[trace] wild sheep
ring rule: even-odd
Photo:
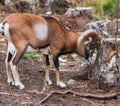
[[[8,48],[7,47],[6,67],[7,75],[8,79],[7,81],[8,83],[16,86],[23,90],[24,86],[20,81],[18,70],[17,66],[21,58],[25,52],[26,51],[39,51],[39,49],[49,46],[52,57],[56,70],[56,84],[62,88],[64,88],[67,86],[60,80],[59,63],[58,59],[60,55],[70,53],[77,53],[77,54],[85,59],[87,63],[84,64],[86,64],[90,63],[91,53],[93,52],[93,48],[91,49],[85,47],[85,43],[90,37],[91,39],[91,43],[94,43],[95,46],[97,46],[98,35],[97,34],[94,30],[88,30],[84,32],[80,35],[78,33],[71,31],[67,29],[56,19],[52,17],[39,16],[30,14],[12,13],[14,14],[11,14],[7,17],[4,20],[0,25],[0,31],[7,42]],[[45,77],[45,82],[49,85],[53,84],[49,77],[49,65],[50,65],[48,56],[46,53],[45,58],[45,72],[46,70]]]

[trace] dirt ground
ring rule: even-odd
[[[74,61],[65,56],[62,56],[63,59],[67,61],[66,63],[60,62],[61,77],[62,81],[63,81],[67,84],[70,79],[74,79],[76,82],[73,84],[68,84],[68,85],[67,89],[61,89],[54,84],[53,85],[49,87],[50,86],[45,87],[44,84],[44,73],[45,75],[44,69],[44,65],[40,54],[40,57],[36,59],[34,59],[30,58],[26,60],[22,59],[19,64],[19,71],[21,80],[25,86],[25,88],[24,90],[20,90],[13,86],[9,86],[7,82],[7,79],[5,65],[5,57],[6,55],[4,51],[6,46],[5,45],[4,43],[0,43],[0,47],[2,51],[1,50],[0,57],[0,96],[0,105],[3,106],[119,106],[119,97],[118,99],[102,100],[95,99],[91,98],[83,98],[78,96],[74,94],[67,94],[63,95],[57,94],[53,94],[49,99],[42,103],[40,103],[43,99],[53,91],[60,91],[71,90],[80,93],[88,93],[100,95],[102,94],[109,93],[111,92],[106,92],[99,89],[98,90],[98,86],[95,85],[90,82],[87,78],[87,77],[83,79],[82,75],[83,75],[81,70],[79,70],[81,62],[81,61],[77,55],[73,54]],[[53,82],[55,82],[55,73],[53,64],[51,64],[51,69],[50,75]],[[92,68],[88,68],[88,70],[86,69],[89,73],[89,69],[93,69]]]
[[[88,93],[98,95],[102,95],[109,94],[115,92],[119,92],[119,89],[114,89],[108,92],[99,89],[97,84],[96,83],[92,83],[88,78],[87,73],[89,73],[93,68],[92,66],[86,69],[87,70],[81,70],[80,67],[82,58],[81,60],[76,54],[72,54],[73,58],[73,60],[72,60],[66,56],[64,56],[60,57],[67,61],[65,63],[60,61],[60,72],[62,81],[63,81],[68,85],[67,89],[61,89],[54,84],[51,86],[44,86],[44,77],[45,73],[44,70],[44,66],[41,55],[37,58],[33,58],[25,59],[27,60],[22,59],[19,64],[19,70],[21,81],[25,86],[25,90],[20,90],[13,86],[9,86],[7,82],[7,79],[5,65],[6,50],[6,46],[5,42],[0,40],[0,106],[120,106],[120,97],[108,99],[104,100],[105,99],[100,100],[95,98],[90,98],[92,97],[87,98],[81,97],[76,94],[69,93],[64,95],[58,94],[55,93],[42,103],[41,102],[46,96],[50,95],[51,92],[56,91],[63,92],[67,90],[70,90],[75,92],[84,94]],[[82,20],[85,18],[79,19],[78,17],[77,22],[78,23],[79,21],[79,26],[76,27],[81,31],[85,31],[85,28],[83,25],[83,23],[88,21]],[[54,66],[52,62],[51,60],[51,62],[50,75],[53,82],[55,82],[55,75]],[[76,83],[72,84],[68,84],[69,79],[74,79]],[[113,23],[110,28],[112,27]],[[85,74],[84,76],[82,75]]]

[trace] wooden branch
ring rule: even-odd
[[[43,103],[51,97],[54,93],[55,92],[50,92],[47,96],[40,101],[39,104]]]
[[[103,41],[107,41],[112,42],[116,40],[118,42],[120,42],[120,38],[105,38],[107,39],[102,39]]]
[[[54,94],[59,94],[63,95],[68,94],[73,94],[79,96],[79,97],[88,98],[102,99],[106,99],[117,98],[118,94],[117,93],[113,93],[109,94],[99,95],[88,93],[79,93],[74,91],[68,90],[67,90],[63,92],[61,91],[52,91],[44,98],[42,98],[44,99],[40,101],[40,104],[45,102],[47,100]]]

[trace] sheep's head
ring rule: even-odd
[[[92,56],[95,48],[98,48],[98,33],[97,35],[96,31],[92,30],[88,30],[82,33],[81,34],[79,38],[78,39],[77,44],[77,48],[78,54],[82,57],[84,57],[86,61],[85,62],[84,64],[90,64],[91,62]]]

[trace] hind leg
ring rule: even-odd
[[[28,46],[29,45],[18,43],[18,45],[16,45],[16,48],[15,47],[12,43],[9,43],[13,45],[11,46],[14,47],[15,49],[14,55],[13,54],[12,58],[10,62],[10,66],[14,81],[16,87],[18,87],[20,89],[24,89],[24,85],[21,83],[18,71],[18,67],[17,66],[19,62],[26,50]],[[13,49],[13,48],[9,48],[9,51],[12,51]]]
[[[8,51],[7,53],[6,62],[5,60],[6,65],[6,69],[7,77],[7,81],[9,84],[10,85],[14,85],[14,79],[13,79],[10,67],[10,63],[9,63],[11,60],[13,55]]]
[[[18,67],[17,66],[24,53],[26,49],[25,47],[24,49],[20,49],[16,50],[16,51],[10,63],[10,66],[12,71],[13,79],[14,77],[15,86],[19,88],[20,89],[24,89],[24,85],[21,83],[18,71]]]

